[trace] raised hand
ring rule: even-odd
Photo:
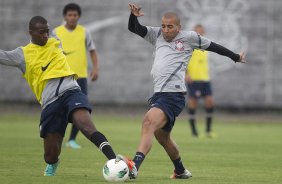
[[[245,63],[247,62],[245,58],[245,54],[246,53],[242,52],[238,55],[240,55],[240,60],[239,58],[238,62]]]
[[[132,14],[133,14],[138,17],[143,16],[144,16],[144,12],[143,14],[140,10],[141,10],[141,7],[136,6],[138,5],[133,4],[129,4],[129,8]]]

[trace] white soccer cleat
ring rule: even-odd
[[[179,175],[175,173],[175,170],[173,174],[173,175],[170,176],[171,179],[188,179],[192,177],[192,173],[190,172],[186,169],[187,170],[183,171],[185,172]]]

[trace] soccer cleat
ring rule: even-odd
[[[138,171],[136,167],[134,162],[131,160],[121,155],[117,155],[116,158],[116,160],[123,160],[127,165],[129,169],[129,178],[132,179],[136,179],[138,174]]]
[[[66,147],[68,147],[74,149],[79,149],[82,147],[74,140],[70,140],[66,143]]]
[[[57,163],[53,164],[47,164],[44,174],[44,176],[54,176],[58,165],[59,164],[59,160]]]
[[[179,175],[175,173],[175,170],[173,174],[173,175],[170,176],[171,179],[190,179],[188,178],[192,177],[192,173],[190,172],[186,169],[187,170],[183,171],[185,172]]]

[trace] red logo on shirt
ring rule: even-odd
[[[184,43],[183,45],[184,42],[180,40],[176,40],[175,43],[175,49],[179,51],[184,51]]]

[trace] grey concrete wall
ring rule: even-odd
[[[178,12],[181,17],[183,28],[189,30],[197,23],[202,23],[207,29],[207,37],[237,52],[247,50],[248,65],[235,64],[230,60],[211,53],[210,57],[211,73],[216,104],[224,106],[270,107],[282,107],[282,87],[281,58],[282,50],[280,46],[282,39],[281,25],[282,13],[282,1],[276,0],[228,0],[140,0],[135,2],[141,5],[145,14],[140,20],[144,25],[159,26],[162,13],[169,10]],[[76,2],[80,4],[83,12],[80,23],[89,27],[97,47],[97,51],[100,63],[100,76],[97,82],[89,82],[89,99],[95,103],[145,103],[152,93],[152,86],[150,76],[150,70],[152,62],[152,47],[142,39],[130,33],[127,29],[127,22],[129,13],[127,8],[128,0],[81,0]],[[47,18],[52,29],[62,23],[62,9],[64,5],[71,1],[65,0],[56,1],[52,0],[0,0],[0,49],[9,50],[28,43],[29,39],[27,25],[30,18],[35,15],[41,15]],[[25,82],[21,77],[21,73],[16,69],[0,65],[0,101],[21,101],[26,102],[36,100]]]

